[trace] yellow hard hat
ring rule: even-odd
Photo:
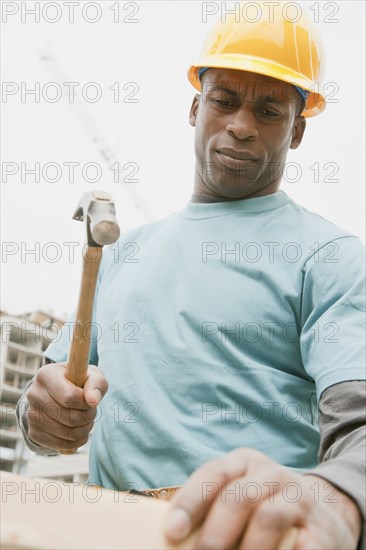
[[[201,84],[198,72],[200,68],[223,68],[247,71],[268,76],[292,84],[296,87],[309,92],[302,115],[306,117],[314,116],[322,112],[326,105],[324,95],[319,88],[321,79],[322,65],[321,60],[320,43],[312,24],[298,3],[301,14],[289,19],[288,14],[284,15],[284,9],[287,4],[281,2],[276,11],[270,10],[269,2],[254,2],[261,11],[259,20],[249,19],[244,2],[240,2],[240,8],[235,13],[225,14],[224,21],[219,20],[213,27],[206,38],[201,56],[196,64],[191,66],[188,71],[188,79],[197,90],[201,91]]]

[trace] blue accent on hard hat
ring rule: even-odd
[[[204,67],[198,69],[198,74],[200,80],[202,75],[202,74],[210,68]]]
[[[304,100],[307,101],[308,98],[310,94],[310,92],[299,87],[294,85],[294,87]]]
[[[299,87],[294,85],[294,87],[304,100],[307,101],[307,100],[309,96],[310,92]],[[201,78],[202,74],[208,70],[209,70],[209,67],[203,67],[198,69],[198,74],[200,80]]]

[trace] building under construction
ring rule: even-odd
[[[85,446],[72,456],[57,455],[52,457],[37,455],[28,450],[16,422],[15,407],[22,394],[27,383],[33,378],[43,361],[43,353],[51,341],[56,337],[65,321],[40,311],[17,316],[1,312],[0,317],[1,349],[1,370],[0,407],[1,415],[0,438],[1,445],[0,452],[0,470],[5,471],[39,477],[44,477],[69,481],[85,481],[88,471],[88,450]]]

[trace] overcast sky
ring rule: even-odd
[[[193,129],[188,123],[188,113],[195,92],[186,78],[187,67],[198,58],[206,32],[225,7],[235,7],[235,2],[159,1],[144,2],[2,2],[2,78],[3,82],[2,113],[2,309],[15,314],[42,308],[56,315],[67,315],[75,308],[79,289],[83,226],[71,218],[83,192],[101,188],[111,193],[116,202],[118,218],[123,231],[147,220],[134,207],[130,194],[136,189],[156,220],[184,207],[192,191],[194,170]],[[329,103],[322,116],[309,119],[303,145],[288,155],[288,169],[282,187],[295,201],[364,239],[364,47],[364,1],[340,2],[297,2],[314,20],[322,38],[326,55],[325,81]],[[28,171],[36,167],[40,174],[40,179]],[[33,88],[39,96],[25,93]],[[209,11],[218,13],[203,17]],[[73,102],[72,89],[77,91]]]

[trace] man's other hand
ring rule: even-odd
[[[297,550],[347,549],[352,550],[357,548],[361,529],[361,516],[357,506],[349,497],[318,476],[300,474],[280,465],[262,453],[253,449],[241,448],[230,452],[221,458],[207,463],[194,472],[183,487],[174,496],[166,527],[166,534],[174,541],[184,539],[195,527],[199,529],[195,544],[196,549],[214,549],[227,550],[232,548],[277,550],[290,528],[297,527],[297,536],[292,547]]]

